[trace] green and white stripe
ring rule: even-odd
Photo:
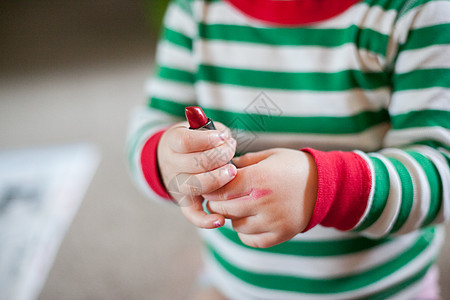
[[[421,146],[406,151],[390,148],[384,149],[380,154],[374,153],[370,154],[370,162],[363,153],[358,153],[374,168],[377,180],[372,185],[373,196],[369,199],[369,205],[363,217],[355,228],[356,231],[364,231],[367,236],[379,237],[394,233],[399,235],[414,231],[418,228],[442,222],[449,217],[449,206],[447,197],[450,193],[450,172],[443,156],[429,147]],[[382,178],[389,178],[389,185],[387,180]]]
[[[241,245],[235,245],[220,237],[220,231],[201,231],[207,244],[206,262],[210,272],[214,274],[217,286],[233,299],[353,299],[357,298],[384,299],[404,289],[408,290],[408,286],[418,281],[427,269],[441,246],[443,238],[442,231],[431,229],[422,233],[393,240],[376,247],[370,251],[364,250],[355,254],[335,257],[325,256],[320,256],[320,251],[312,260],[317,264],[312,267],[301,264],[306,262],[308,258],[270,252],[266,253],[263,249],[251,250]],[[357,256],[362,260],[356,264],[364,263],[368,260],[379,259],[374,265],[357,266],[358,270],[340,262],[353,259],[353,266],[357,260]],[[386,249],[394,249],[395,253],[386,254]],[[340,274],[332,273],[341,270]],[[324,274],[310,274],[321,272]]]

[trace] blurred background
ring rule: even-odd
[[[159,30],[159,24],[167,1],[155,0],[128,1],[124,0],[32,1],[19,0],[9,1],[0,0],[0,150],[83,142],[92,142],[101,150],[102,160],[77,214],[62,243],[39,299],[185,299],[191,288],[200,265],[199,242],[193,227],[188,225],[175,206],[155,204],[147,200],[131,183],[126,166],[124,146],[130,111],[145,100],[143,89],[145,80],[151,73],[155,44]],[[444,299],[450,299],[450,253],[444,250],[440,261],[442,286]],[[446,249],[450,245],[447,239]]]

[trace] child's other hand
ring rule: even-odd
[[[220,122],[215,123],[217,130],[189,130],[186,122],[173,125],[163,134],[158,145],[157,153],[160,172],[166,189],[181,207],[183,213],[188,220],[195,225],[202,228],[215,228],[224,225],[224,216],[213,214],[209,215],[204,212],[202,205],[203,199],[202,194],[210,193],[220,188],[233,179],[236,174],[236,168],[227,162],[233,157],[235,152],[236,142],[231,136],[230,130]]]
[[[296,150],[276,148],[254,153],[250,153],[232,160],[238,168],[238,174],[234,180],[220,189],[204,196],[208,201],[208,209],[213,213],[220,214],[232,220],[232,224],[243,243],[252,247],[265,248],[281,243],[288,240],[305,229],[309,222],[313,212],[317,195],[317,171],[314,159],[310,154]]]

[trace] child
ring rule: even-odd
[[[187,219],[200,228],[205,242],[205,263],[217,287],[225,296],[235,299],[439,299],[435,262],[444,236],[442,223],[450,216],[450,174],[448,165],[450,141],[450,58],[450,2],[427,0],[284,0],[173,0],[165,16],[163,35],[158,45],[156,74],[149,87],[149,105],[137,115],[131,129],[129,152],[135,178],[150,197],[164,201],[177,201]],[[198,104],[215,123],[219,130],[205,131],[190,130],[184,121],[184,107]],[[244,155],[227,164],[236,152]]]

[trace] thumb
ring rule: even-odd
[[[244,155],[239,157],[233,158],[232,162],[234,163],[237,168],[241,168],[249,166],[257,163],[265,159],[273,153],[273,151],[271,150],[262,150],[264,151],[254,152],[248,153]]]

